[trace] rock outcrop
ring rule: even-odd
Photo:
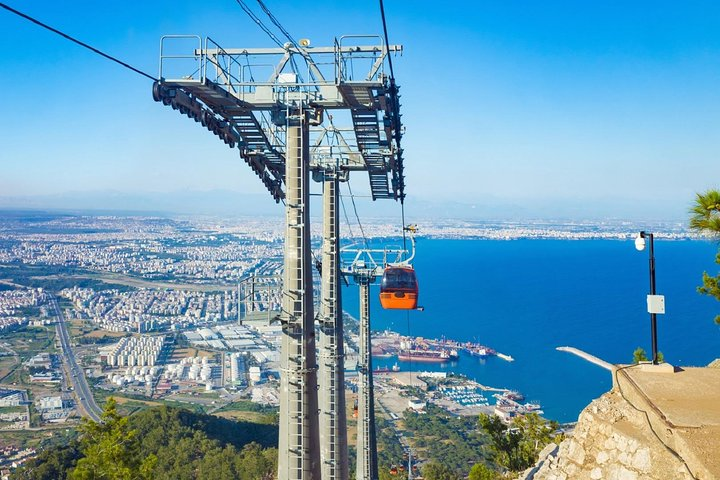
[[[720,479],[720,370],[707,368],[677,369],[672,373],[654,371],[650,368],[620,367],[614,373],[614,386],[612,390],[592,402],[581,414],[573,434],[557,447],[547,447],[536,466],[518,478],[524,480],[699,480]]]

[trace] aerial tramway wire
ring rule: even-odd
[[[347,182],[348,189],[352,203],[356,219],[357,219],[358,225],[360,229],[364,244],[365,244],[365,248],[369,250],[369,243],[366,236],[360,219],[358,213],[355,200],[355,197],[352,191],[349,178]]]
[[[155,82],[156,78],[137,68],[117,58],[103,52],[98,49],[40,21],[11,7],[4,3],[0,3],[0,7],[1,7],[35,24],[52,32],[97,54],[122,66]]]
[[[383,29],[386,46],[389,45],[388,37],[388,33],[385,15],[385,12],[383,0],[379,0]],[[389,55],[387,56],[390,70],[390,78],[394,80],[394,72],[393,68],[392,57]]]
[[[287,39],[300,53],[308,64],[312,61],[309,55],[301,47],[295,39],[283,26],[280,22],[269,9],[262,0],[257,0],[257,1],[261,8],[272,22],[283,34]],[[294,68],[300,76],[299,69],[294,58],[290,58]],[[313,81],[317,81],[313,72],[309,70],[309,74]],[[315,88],[318,88],[316,84]]]
[[[251,9],[247,6],[243,0],[236,0],[236,1],[249,17],[281,48],[283,47],[283,43],[276,37],[262,21],[259,17],[253,13]]]
[[[268,17],[273,23],[283,34],[295,47],[299,47],[298,43],[282,25],[276,17],[272,13],[262,0],[257,0],[257,2]]]
[[[390,86],[389,90],[391,99],[393,130],[398,152],[398,155],[402,155],[400,126],[399,119],[399,102],[397,92],[398,90],[395,81],[392,56],[388,54],[387,57],[390,70],[390,79],[389,77]],[[398,164],[398,177],[397,175],[399,194],[399,198],[401,206],[401,216],[403,244],[403,249],[407,250],[406,228],[404,204],[405,195],[404,190],[404,178],[402,160]],[[387,49],[389,45],[389,40],[383,0],[379,0],[380,9],[385,43]]]
[[[235,0],[250,18],[281,48],[285,48],[283,43],[245,3],[243,0]],[[262,2],[259,2],[261,7],[272,21],[281,31],[292,44],[297,47],[297,43],[292,38],[288,32],[282,26]],[[290,61],[293,69],[297,74],[302,84],[302,78],[300,74],[299,68],[294,58],[291,56]]]
[[[343,195],[339,195],[339,197],[344,216],[350,235],[352,239],[356,239],[357,237],[354,233],[348,216],[346,207],[343,199],[344,197]]]
[[[400,144],[401,138],[399,120],[399,102],[397,96],[397,87],[395,83],[394,72],[392,60],[392,56],[388,54],[388,60],[390,71],[390,91],[392,99],[393,119],[393,128],[399,156],[403,154]],[[405,194],[404,191],[404,180],[402,162],[399,162],[399,170],[398,175],[400,194],[402,230],[403,240],[403,250],[407,251],[406,229],[404,203]],[[388,33],[383,0],[379,0],[385,44],[389,45]],[[407,332],[408,338],[411,338],[411,331],[410,310],[406,311]],[[414,387],[412,359],[410,361],[409,372],[409,384]],[[408,479],[412,479],[412,465],[408,464]]]

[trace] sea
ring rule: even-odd
[[[494,357],[482,359],[462,353],[457,362],[446,364],[398,362],[396,358],[375,358],[373,367],[398,365],[402,370],[441,370],[462,374],[487,386],[518,390],[530,401],[540,403],[545,417],[562,423],[576,421],[580,412],[591,401],[610,389],[612,381],[610,372],[568,353],[555,350],[559,345],[576,347],[612,363],[631,363],[634,349],[642,346],[650,356],[651,344],[650,316],[647,312],[646,296],[649,292],[649,250],[637,251],[632,240],[539,240],[419,239],[414,263],[420,284],[419,303],[425,311],[388,311],[380,308],[377,284],[371,288],[371,329],[378,331],[389,329],[404,335],[478,342],[514,358],[513,363]],[[720,313],[720,302],[696,292],[704,270],[715,275],[720,268],[714,261],[718,250],[717,242],[691,240],[664,240],[655,238],[657,293],[665,296],[666,314],[658,316],[658,349],[671,364],[683,366],[704,366],[720,356],[720,327],[714,323],[714,316]],[[343,309],[358,319],[358,286],[351,284],[343,288]]]

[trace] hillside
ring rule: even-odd
[[[76,440],[64,446],[47,450],[12,475],[10,479],[57,480],[80,478],[95,478],[81,475],[78,467],[84,463],[87,468],[88,457],[92,456],[93,467],[112,468],[123,465],[130,469],[137,467],[144,472],[144,477],[159,480],[227,480],[239,478],[260,478],[271,477],[275,471],[277,458],[277,425],[234,421],[166,406],[161,406],[143,411],[126,418],[115,416],[105,423],[113,426],[103,431],[103,427],[86,423],[82,428],[86,438],[93,437],[94,441]],[[118,467],[111,476],[101,478],[124,478]],[[105,439],[111,448],[103,449]],[[123,449],[115,449],[119,443]]]
[[[717,455],[717,446],[720,442],[720,369],[714,367],[717,361],[708,368],[674,368],[666,364],[656,366],[644,365],[617,367],[614,372],[614,385],[612,390],[591,403],[581,414],[573,436],[554,448],[547,448],[536,467],[522,475],[520,480],[603,479],[630,480],[702,480],[720,478],[720,459]]]

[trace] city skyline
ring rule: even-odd
[[[523,218],[536,217],[649,218],[655,220],[682,220],[696,193],[717,186],[720,164],[712,160],[720,142],[716,80],[720,77],[718,7],[710,2],[675,8],[668,2],[567,7],[560,2],[531,5],[460,2],[441,8],[431,2],[386,3],[390,42],[404,45],[404,54],[395,58],[396,76],[401,87],[409,214],[421,215],[431,209],[439,216],[460,212],[462,216]],[[3,10],[0,19],[5,44],[15,45],[0,63],[7,86],[4,101],[8,113],[0,122],[4,138],[0,207],[79,208],[62,198],[86,198],[88,208],[112,208],[112,198],[131,198],[152,211],[175,205],[174,213],[184,213],[178,192],[197,198],[207,192],[208,211],[220,192],[263,196],[263,188],[241,158],[193,123],[161,107],[150,99],[151,82]],[[210,35],[223,46],[273,46],[271,41],[232,0],[196,8],[191,3],[159,2],[152,10],[135,5],[82,2],[63,6],[47,2],[10,5],[129,63],[154,76],[157,71],[159,37],[164,34],[187,33]],[[320,2],[310,11],[297,3],[266,3],[296,38],[309,37],[313,46],[332,44],[334,35],[382,32],[379,11],[375,2],[344,4]],[[389,202],[360,206],[361,213],[400,210]],[[352,176],[353,190],[362,196],[368,182],[362,173]],[[268,211],[282,212],[265,193]]]

